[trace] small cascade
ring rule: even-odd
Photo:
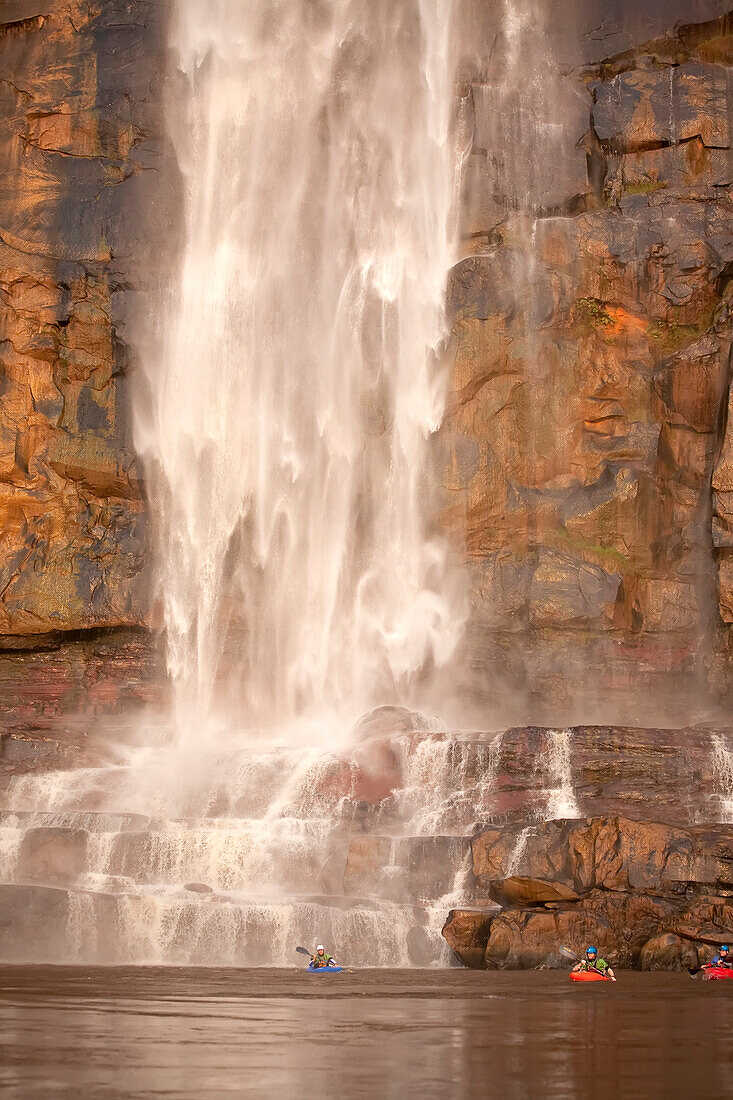
[[[572,753],[571,734],[569,730],[547,730],[547,752],[546,756],[548,787],[547,792],[547,805],[545,815],[546,819],[567,818],[577,818],[581,816],[581,811],[575,796],[572,778]]]
[[[23,833],[19,827],[18,819],[13,815],[3,815],[0,825],[0,882],[12,881],[14,875],[17,862]]]
[[[68,961],[72,963],[83,963],[98,956],[98,927],[95,908],[95,898],[94,894],[77,891],[69,891],[67,899],[66,937],[67,943]]]
[[[712,760],[714,781],[718,791],[720,821],[726,823],[733,823],[733,752],[722,735],[715,733],[712,736]]]
[[[529,838],[533,830],[532,826],[527,826],[518,834],[514,848],[510,856],[505,869],[505,874],[507,878],[511,877],[517,874],[524,856],[526,852]]]
[[[399,815],[408,821],[410,831],[417,835],[434,835],[447,832],[471,832],[480,821],[490,817],[492,796],[499,763],[503,736],[500,731],[490,740],[468,738],[460,735],[443,735],[414,741],[407,737],[400,739],[399,746],[405,779],[403,788],[399,793]]]
[[[462,908],[473,903],[471,884],[473,869],[473,855],[470,847],[468,847],[463,860],[458,863],[453,882],[449,890],[427,906],[429,938],[443,945],[438,961],[444,965],[457,965],[455,957],[448,944],[442,937],[441,933],[447,914],[453,909]]]

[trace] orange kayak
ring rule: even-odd
[[[580,971],[576,972],[571,972],[570,977],[571,981],[582,982],[610,982],[611,979],[597,971]]]

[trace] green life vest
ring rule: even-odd
[[[607,961],[599,956],[594,962],[589,962],[587,959],[583,960],[582,967],[586,970],[595,970],[599,972],[605,971],[608,967]]]
[[[314,968],[323,968],[332,964],[332,957],[324,952],[323,956],[316,954],[313,959],[313,964]]]

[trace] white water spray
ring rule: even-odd
[[[513,850],[509,857],[505,870],[505,876],[508,878],[516,875],[520,867],[528,846],[528,841],[533,832],[533,826],[527,826],[521,830],[517,837]]]
[[[572,753],[571,734],[569,730],[568,729],[547,731],[548,745],[547,759],[548,781],[546,817],[549,820],[559,818],[571,819],[581,817],[581,812],[574,791],[572,777]]]
[[[719,734],[712,734],[712,753],[713,773],[718,792],[720,821],[725,822],[733,822],[733,752],[726,743],[725,739]]]
[[[445,334],[444,291],[450,265],[459,161],[451,134],[453,71],[450,53],[452,0],[399,0],[383,5],[367,0],[193,0],[175,6],[172,45],[180,59],[186,103],[171,108],[172,130],[185,184],[186,238],[178,288],[165,324],[161,359],[146,363],[147,390],[138,394],[135,437],[147,468],[157,534],[169,664],[176,692],[178,729],[199,742],[215,712],[233,703],[249,724],[269,725],[345,707],[357,715],[373,703],[404,697],[411,678],[428,664],[440,666],[450,658],[461,635],[464,616],[446,581],[445,548],[428,530],[431,490],[429,441],[442,419],[446,378],[439,358]]]
[[[353,964],[400,965],[445,959],[441,909],[462,891],[468,872],[463,865],[450,894],[431,906],[430,878],[396,889],[397,865],[378,863],[383,839],[433,831],[469,832],[476,813],[466,783],[489,799],[495,753],[488,745],[460,754],[437,728],[407,725],[431,743],[409,745],[415,759],[404,767],[400,747],[377,729],[356,734],[347,752],[333,734],[377,703],[424,701],[431,710],[430,673],[447,665],[463,632],[464,604],[454,589],[442,540],[435,534],[431,437],[441,423],[446,387],[444,294],[452,250],[459,163],[451,126],[453,97],[452,0],[190,0],[172,5],[172,49],[180,68],[169,120],[185,191],[185,238],[177,283],[158,319],[158,340],[147,343],[135,404],[135,437],[146,467],[175,712],[176,743],[159,736],[141,748],[120,746],[113,764],[19,779],[8,790],[9,807],[22,813],[0,851],[14,882],[50,874],[67,893],[63,934],[46,938],[44,958],[155,963],[292,964],[294,944],[322,940]],[[358,878],[358,838],[372,830],[378,890],[348,892],[346,878]],[[28,828],[54,829],[67,828],[45,870],[24,841]]]

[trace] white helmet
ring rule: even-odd
[[[317,951],[320,951],[325,950],[323,945],[322,944],[318,944],[320,945],[317,945]]]

